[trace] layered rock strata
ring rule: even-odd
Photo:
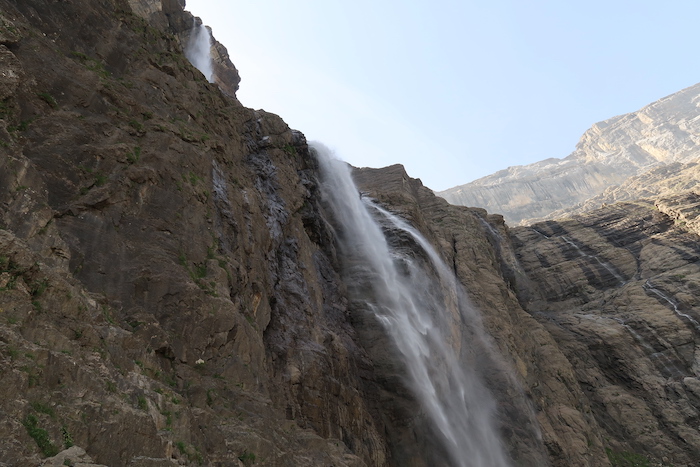
[[[545,328],[569,361],[601,430],[602,438],[607,440],[611,460],[627,458],[656,465],[694,465],[700,454],[700,397],[700,304],[697,299],[700,277],[698,236],[691,226],[680,219],[694,219],[700,212],[696,194],[690,194],[652,202],[620,203],[563,221],[549,221],[512,229],[510,234],[515,250],[515,287],[525,307]]]
[[[559,218],[586,203],[606,191],[625,183],[630,177],[643,176],[651,169],[666,170],[665,166],[677,163],[698,162],[700,123],[698,107],[700,88],[698,84],[655,102],[636,112],[612,118],[596,124],[583,135],[572,154],[563,159],[552,158],[528,165],[511,167],[470,183],[437,193],[453,204],[484,207],[491,212],[502,213],[510,225],[526,225],[538,220]],[[641,197],[637,191],[626,196],[624,190],[618,190],[615,201],[632,200]],[[692,183],[693,176],[683,177],[684,183]],[[592,201],[594,208],[600,207],[601,200]]]

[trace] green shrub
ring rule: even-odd
[[[146,398],[142,396],[139,396],[138,399],[138,408],[142,410],[146,411],[148,410],[148,406]]]
[[[255,463],[256,457],[254,453],[250,453],[250,452],[245,451],[240,455],[237,458],[247,466],[252,464]]]
[[[44,92],[42,93],[38,93],[37,96],[46,102],[50,107],[54,108],[54,109],[58,107],[58,104],[54,97],[49,94],[49,93]]]
[[[612,467],[650,467],[651,465],[648,458],[639,454],[627,452],[616,452],[609,448],[606,448],[606,453]]]
[[[52,418],[55,418],[55,413],[53,409],[49,406],[45,404],[38,402],[33,402],[29,404],[31,405],[31,407],[38,413],[42,413],[47,415]]]
[[[133,164],[139,161],[141,153],[141,147],[138,146],[134,148],[133,152],[130,152],[127,156],[127,160],[129,164]]]
[[[30,413],[23,421],[23,424],[27,430],[29,436],[34,439],[42,453],[46,457],[51,457],[58,454],[59,450],[51,441],[47,431],[44,429],[38,427],[38,420],[36,416]]]
[[[62,436],[63,434],[64,444],[65,448],[67,449],[75,445],[72,437],[68,430],[67,426],[64,423],[61,428]]]
[[[129,121],[129,125],[137,131],[142,132],[144,127],[143,124],[136,120],[133,119]]]

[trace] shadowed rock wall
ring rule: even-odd
[[[232,465],[255,461],[271,465],[387,465],[387,447],[362,378],[373,371],[345,318],[344,287],[335,270],[334,247],[318,203],[315,168],[302,134],[291,131],[278,116],[246,109],[200,75],[184,58],[178,32],[134,14],[128,3],[116,1],[46,3],[42,1],[1,2],[3,34],[0,52],[7,67],[3,84],[0,129],[1,324],[0,350],[3,385],[1,458],[12,465],[38,464],[38,459],[71,444],[82,445],[96,462],[112,465],[154,465],[171,461]],[[50,443],[40,450],[23,424],[45,431]],[[180,24],[173,11],[168,24]]]

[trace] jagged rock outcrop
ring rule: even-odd
[[[594,210],[606,205],[624,201],[631,201],[648,198],[657,199],[662,197],[671,196],[688,191],[700,185],[700,165],[696,160],[685,163],[675,162],[658,166],[639,175],[633,176],[627,179],[619,185],[609,187],[602,193],[574,206],[552,212],[548,217],[555,219],[583,213]]]
[[[665,214],[676,223],[683,228],[700,236],[700,196],[697,191],[689,191],[684,193],[662,198],[655,202],[655,206],[661,212]]]
[[[201,20],[184,10],[186,4],[186,0],[128,0],[133,13],[146,20],[148,24],[162,31],[173,33],[180,42],[180,46],[183,50],[191,39],[192,33],[196,28],[202,24]],[[240,77],[238,71],[233,64],[225,47],[212,36],[211,56],[213,68],[213,80],[226,95],[235,99],[240,81]]]
[[[699,158],[700,126],[698,103],[700,95],[700,83],[655,102],[636,112],[612,118],[596,124],[583,135],[574,152],[564,159],[547,159],[530,165],[511,167],[470,183],[437,193],[453,204],[484,207],[489,211],[502,213],[510,225],[528,224],[538,220],[556,218],[612,187],[622,184],[631,177],[639,175],[657,167],[662,171],[665,164],[690,162]],[[617,200],[640,198],[635,195],[628,198],[618,196]]]

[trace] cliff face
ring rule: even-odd
[[[45,1],[1,2],[3,71],[0,174],[2,289],[0,293],[3,390],[0,458],[10,465],[31,465],[71,444],[85,447],[94,461],[109,465],[162,465],[175,458],[183,462],[233,465],[263,460],[268,465],[362,465],[363,461],[384,464],[387,450],[362,381],[369,359],[354,343],[354,332],[345,320],[344,287],[334,269],[333,246],[318,206],[314,166],[302,135],[291,131],[278,116],[246,109],[204,79],[184,58],[178,33],[141,19],[126,2],[75,1],[49,5]],[[190,21],[185,13],[171,11],[169,25]]]
[[[700,309],[697,297],[700,277],[697,229],[692,220],[699,214],[698,195],[691,192],[656,201],[656,206],[649,202],[623,203],[601,209],[563,221],[548,221],[514,229],[510,232],[522,278],[515,281],[519,295],[527,310],[547,329],[571,364],[605,439],[610,440],[610,449],[644,453],[656,461],[674,465],[694,465],[700,453],[700,432],[698,428],[700,376]]]
[[[184,10],[186,4],[185,0],[128,0],[129,7],[134,14],[147,21],[149,25],[159,30],[172,34],[179,43],[180,48],[184,50],[189,42],[192,34],[196,27],[202,24],[200,19],[195,17],[188,12]],[[235,98],[240,80],[239,72],[231,61],[225,47],[212,36],[211,53],[213,72],[213,80],[222,92],[231,98]]]
[[[554,219],[575,214],[580,214],[597,209],[605,205],[625,201],[631,201],[639,199],[657,199],[676,195],[698,187],[700,183],[700,166],[697,161],[685,162],[687,163],[675,162],[661,165],[634,176],[628,178],[618,185],[609,187],[600,194],[568,208],[552,212],[548,217]]]
[[[660,100],[636,112],[616,117],[596,124],[583,135],[574,152],[564,159],[549,159],[530,165],[512,167],[467,184],[446,190],[437,194],[454,204],[483,207],[492,212],[502,213],[510,224],[527,224],[543,219],[554,219],[573,211],[582,212],[581,205],[599,207],[601,202],[596,197],[605,191],[624,183],[631,177],[641,176],[651,169],[664,170],[665,164],[686,163],[697,159],[699,139],[698,104],[699,84]],[[643,196],[640,192],[628,193],[617,191],[616,201],[636,199]],[[693,177],[683,177],[688,182]]]
[[[43,459],[141,467],[172,465],[239,465],[430,466],[446,462],[436,435],[406,385],[395,352],[377,321],[357,308],[348,290],[353,285],[337,246],[341,233],[321,195],[318,166],[301,133],[289,129],[279,116],[243,108],[233,96],[239,79],[216,69],[216,84],[208,83],[181,53],[194,20],[176,1],[0,0],[0,395],[0,465],[39,465]],[[420,230],[463,284],[502,357],[483,365],[477,353],[464,360],[481,365],[496,401],[499,426],[509,454],[519,466],[609,465],[609,459],[633,453],[680,466],[697,459],[698,354],[696,287],[697,195],[659,198],[658,204],[610,209],[578,220],[509,231],[501,216],[446,203],[397,166],[354,171],[360,188]],[[420,249],[396,232],[385,232],[391,242],[420,257]],[[453,329],[454,347],[469,348],[470,328]]]
[[[470,299],[483,314],[484,324],[519,383],[515,386],[494,374],[487,380],[498,401],[501,417],[505,419],[505,438],[511,447],[511,453],[517,465],[607,465],[603,440],[584,394],[576,381],[571,365],[541,324],[522,308],[504,276],[502,262],[514,257],[506,239],[503,218],[498,215],[488,216],[484,210],[450,205],[434,195],[417,180],[409,178],[401,166],[393,166],[385,169],[362,169],[355,172],[358,185],[381,203],[390,206],[417,228],[436,246],[468,292]],[[529,405],[536,415],[537,426],[528,425],[526,416],[514,421],[514,414],[526,412],[522,405]],[[546,456],[541,457],[540,448]]]
[[[501,217],[481,210],[448,205],[415,180],[410,179],[399,165],[383,169],[363,169],[355,172],[359,185],[421,229],[440,249],[484,317],[485,324],[521,381],[522,389],[534,403],[549,461],[554,465],[624,465],[625,460],[658,465],[693,465],[700,454],[700,433],[697,422],[700,411],[700,307],[696,297],[700,279],[697,217],[700,213],[700,198],[693,190],[649,201],[617,204],[565,221],[548,221],[528,227],[506,228]],[[492,386],[500,401],[510,400],[501,382]],[[527,442],[514,433],[510,440],[524,452]],[[527,458],[525,465],[540,465]]]

